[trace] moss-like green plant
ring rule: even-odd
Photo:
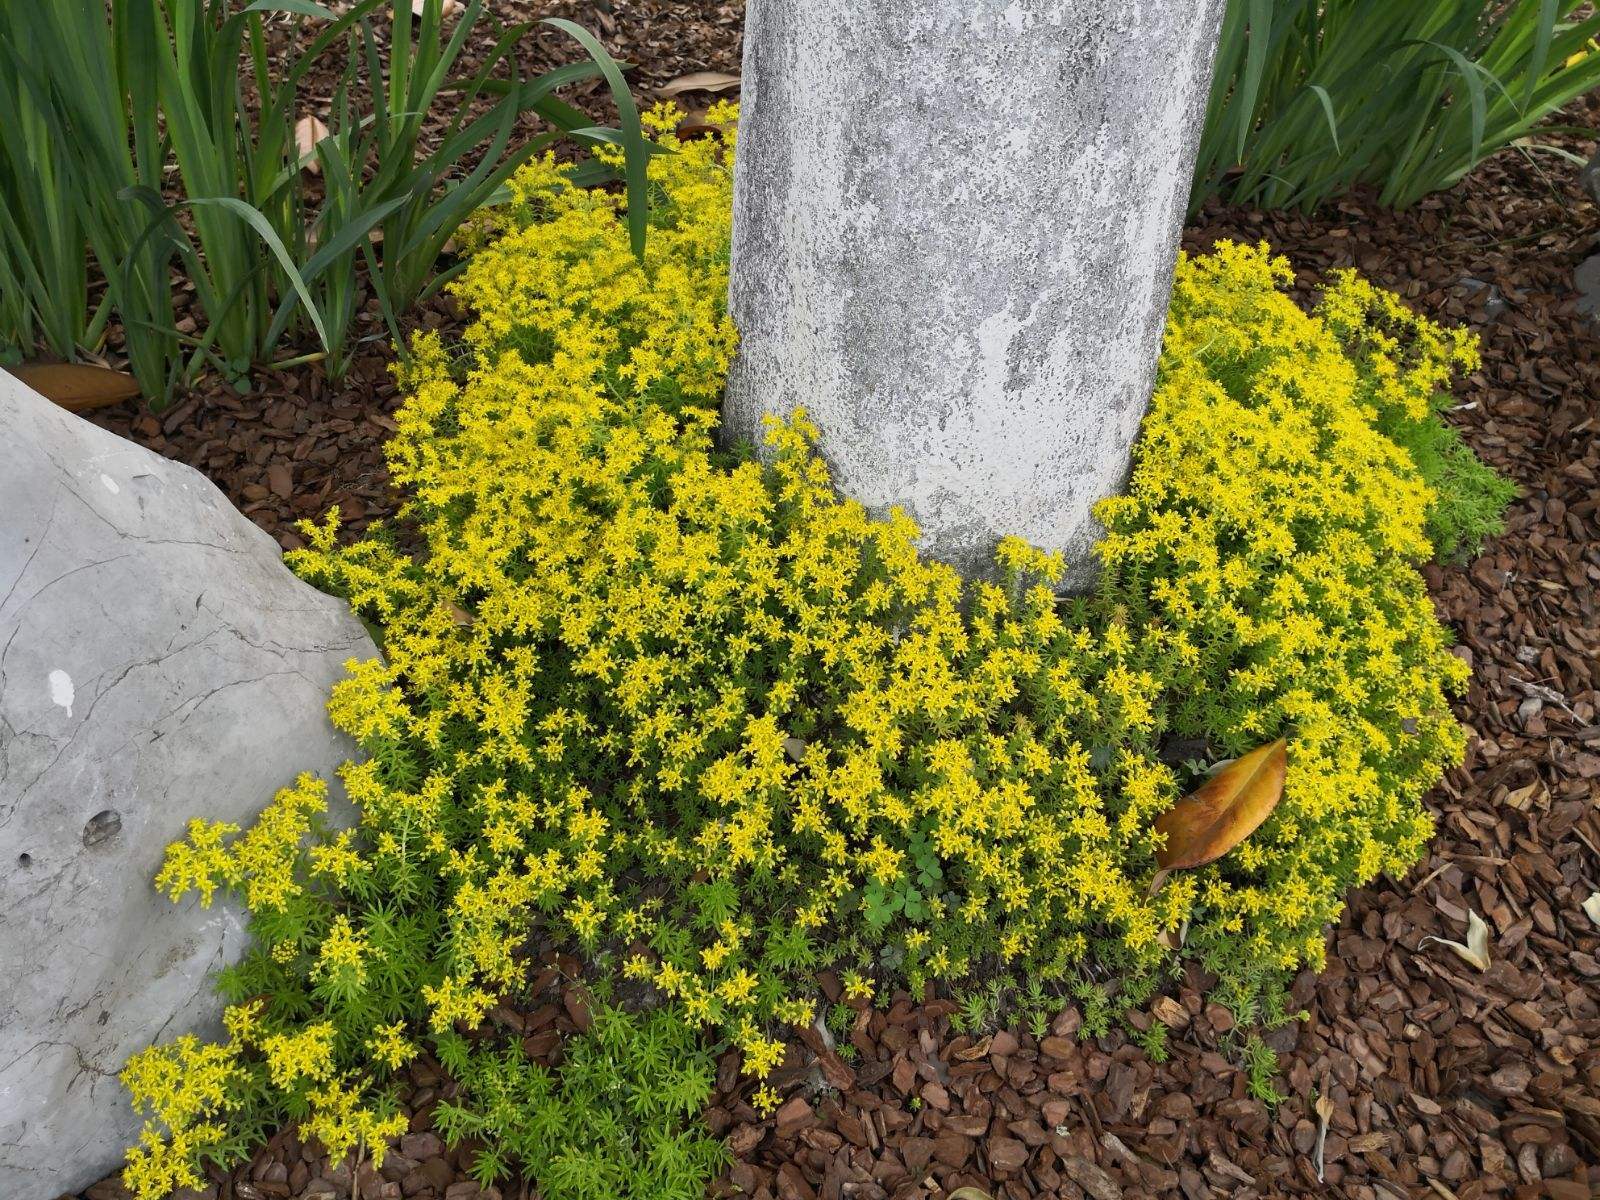
[[[1459,431],[1444,421],[1442,413],[1450,397],[1441,395],[1438,408],[1420,420],[1393,419],[1383,424],[1384,431],[1410,454],[1419,473],[1432,491],[1426,519],[1426,532],[1440,562],[1460,562],[1477,554],[1485,542],[1503,532],[1503,512],[1517,494],[1517,485],[1481,461],[1464,442]]]
[[[446,1054],[462,1087],[456,1100],[439,1105],[436,1119],[452,1148],[469,1138],[478,1144],[471,1172],[485,1186],[515,1175],[536,1182],[544,1200],[702,1200],[706,1182],[724,1167],[728,1152],[696,1120],[710,1095],[714,1066],[691,1025],[677,1013],[661,1010],[637,1018],[611,1006],[596,1011],[592,1030],[567,1041],[560,1066],[551,1070],[528,1061],[517,1041],[490,1053],[473,1053],[463,1039],[454,1040]]]

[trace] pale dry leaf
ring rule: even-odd
[[[1424,937],[1418,944],[1418,951],[1431,942],[1445,946],[1478,971],[1485,971],[1490,964],[1489,927],[1475,911],[1469,909],[1467,940],[1465,944],[1453,940],[1431,936]]]
[[[455,15],[461,8],[460,0],[442,0],[440,14],[442,19],[447,19]],[[413,16],[419,18],[423,16],[426,8],[427,0],[412,0],[412,10]]]
[[[796,736],[785,737],[783,744],[786,753],[791,760],[798,763],[804,759],[807,747],[806,742]]]
[[[1314,1166],[1319,1183],[1323,1181],[1325,1166],[1325,1146],[1329,1123],[1334,1110],[1333,1102],[1326,1095],[1319,1095],[1314,1107],[1319,1120],[1319,1124],[1314,1153]]]
[[[1176,951],[1182,948],[1186,942],[1187,934],[1189,930],[1189,922],[1186,918],[1176,931],[1170,930],[1163,930],[1158,936],[1158,941],[1169,950]]]
[[[1600,925],[1600,892],[1595,892],[1582,902],[1581,906],[1585,912],[1596,925]]]
[[[298,158],[303,171],[312,174],[321,174],[321,164],[315,155],[316,146],[324,139],[328,137],[330,132],[326,124],[314,115],[308,115],[301,118],[294,127],[294,136]]]
[[[667,98],[686,92],[701,91],[716,93],[737,88],[741,85],[741,75],[713,71],[700,71],[681,76],[656,89],[658,97]]]
[[[955,1190],[949,1194],[948,1200],[993,1200],[991,1194],[972,1186],[965,1186]]]

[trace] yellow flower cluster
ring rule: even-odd
[[[199,1188],[204,1183],[196,1167],[201,1153],[226,1137],[223,1119],[244,1076],[238,1070],[232,1045],[202,1044],[194,1035],[183,1035],[166,1045],[150,1048],[132,1055],[119,1076],[136,1112],[149,1112],[155,1120],[145,1122],[138,1146],[130,1149],[123,1180],[140,1197],[162,1197],[179,1188]]]
[[[1411,411],[1473,358],[1470,343],[1417,319],[1352,275],[1336,281],[1310,316],[1287,297],[1288,268],[1262,250],[1230,245],[1180,264],[1159,380],[1127,495],[1101,505],[1103,582],[1093,597],[1058,598],[1061,561],[1011,538],[997,548],[995,579],[969,582],[918,552],[916,524],[900,511],[879,520],[834,490],[806,415],[769,426],[763,455],[716,444],[717,405],[736,337],[725,312],[734,135],[679,142],[669,109],[648,117],[667,153],[651,159],[652,230],[643,260],[631,256],[618,196],[578,189],[551,159],[518,174],[513,209],[485,225],[456,293],[478,314],[462,353],[424,335],[402,377],[409,394],[387,454],[419,552],[381,533],[341,547],[334,514],[293,561],[302,574],[344,595],[381,630],[383,659],[352,665],[329,710],[368,755],[341,772],[361,829],[300,849],[323,796],[304,779],[244,834],[198,822],[158,880],[170,892],[237,887],[286,949],[274,972],[302,971],[306,1019],[247,1036],[276,1088],[303,1088],[324,1142],[375,1145],[382,1107],[334,1099],[365,1087],[352,1051],[384,1069],[409,1061],[424,1038],[447,1047],[525,984],[534,935],[616,953],[622,969],[740,1047],[748,1073],[765,1076],[783,1059],[782,1027],[814,1019],[817,968],[835,963],[858,1004],[887,972],[917,984],[1001,962],[1060,980],[1097,952],[1129,971],[1154,972],[1178,940],[1225,975],[1312,961],[1348,887],[1413,861],[1430,829],[1420,796],[1462,747],[1443,692],[1462,681],[1413,564],[1431,550],[1421,529],[1430,495],[1407,455],[1376,428],[1383,410]],[[1290,777],[1280,810],[1232,855],[1153,890],[1158,818],[1198,776],[1175,746],[1213,760],[1287,735]],[[354,995],[387,988],[353,1026]],[[330,907],[301,921],[315,885]]]
[[[1422,530],[1431,495],[1406,452],[1376,430],[1387,413],[1420,416],[1456,370],[1476,367],[1476,347],[1465,333],[1447,333],[1349,272],[1337,275],[1309,316],[1281,290],[1293,280],[1288,265],[1262,247],[1226,244],[1178,266],[1158,389],[1141,438],[1129,491],[1098,506],[1108,532],[1098,547],[1107,589],[1139,626],[1159,630],[1168,643],[1162,681],[1175,734],[1206,737],[1232,755],[1288,731],[1292,751],[1284,799],[1273,820],[1229,858],[1200,874],[1200,913],[1246,962],[1321,962],[1323,925],[1337,917],[1344,891],[1384,870],[1403,871],[1419,854],[1432,828],[1420,800],[1444,765],[1459,758],[1464,742],[1443,695],[1465,683],[1468,668],[1451,654],[1414,564],[1432,553]]]
[[[218,884],[243,888],[246,904],[252,911],[281,910],[301,891],[295,876],[302,841],[312,832],[313,819],[326,811],[326,783],[309,773],[302,773],[293,787],[282,789],[245,835],[226,847],[223,840],[239,832],[237,825],[194,818],[188,824],[188,840],[171,846],[155,884],[175,901],[192,888],[199,891],[201,907],[209,907]]]
[[[265,1084],[302,1100],[303,1125],[336,1159],[356,1145],[368,1148],[375,1164],[380,1166],[389,1144],[408,1129],[405,1115],[366,1103],[370,1078],[336,1069],[336,1031],[326,1020],[286,1033],[263,1033],[260,1001],[228,1006],[223,1016],[228,1042],[203,1044],[191,1034],[134,1054],[119,1075],[136,1112],[148,1114],[138,1145],[130,1149],[122,1181],[140,1200],[157,1200],[177,1189],[203,1187],[198,1165],[203,1156],[215,1158],[233,1133],[228,1120],[245,1110],[248,1093]],[[374,1047],[374,1056],[392,1066],[409,1056],[410,1046],[396,1036]]]

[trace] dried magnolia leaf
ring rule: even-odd
[[[316,146],[324,139],[328,137],[330,132],[325,123],[315,116],[308,115],[301,118],[294,127],[294,138],[298,157],[302,170],[311,174],[321,174],[321,164],[315,154]]]
[[[130,374],[106,368],[81,364],[24,364],[6,369],[16,378],[59,406],[75,413],[112,406],[140,395],[139,386]]]
[[[1437,943],[1450,949],[1471,966],[1480,971],[1486,970],[1490,964],[1489,941],[1489,927],[1474,910],[1469,910],[1467,942],[1463,943],[1430,935],[1423,938],[1418,944],[1419,951],[1429,943]]]
[[[1157,855],[1158,865],[1166,871],[1203,866],[1227,854],[1265,821],[1281,799],[1287,767],[1286,741],[1280,739],[1236,759],[1155,821],[1155,829],[1165,835],[1165,843]]]
[[[1585,912],[1596,925],[1600,925],[1600,891],[1592,894],[1583,902],[1581,906]]]
[[[681,76],[656,89],[656,95],[666,98],[690,91],[720,92],[740,87],[741,75],[712,71],[700,71]]]

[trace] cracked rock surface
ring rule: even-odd
[[[192,897],[175,906],[152,887],[166,847],[195,816],[245,824],[303,769],[328,776],[354,749],[326,720],[325,700],[347,661],[378,653],[346,605],[292,576],[272,539],[237,512],[205,477],[76,418],[0,372],[0,789],[0,1198],[46,1200],[79,1189],[115,1168],[140,1127],[115,1076],[129,1054],[152,1042],[219,1027],[210,974],[240,953],[246,940],[240,914],[221,901],[202,911]]]

